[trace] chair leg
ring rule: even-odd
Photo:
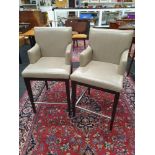
[[[75,110],[76,97],[76,82],[73,81],[71,82],[72,86],[72,105],[73,117],[75,117],[75,112],[76,108]]]
[[[127,72],[127,75],[128,77],[131,69],[131,67],[134,61],[135,55],[135,51],[131,61]]]
[[[66,89],[67,100],[68,106],[69,116],[71,116],[71,108],[70,95],[70,89],[69,80],[67,80],[65,81]]]
[[[77,48],[78,46],[78,40],[76,40]]]
[[[86,43],[84,38],[84,48],[86,48]]]
[[[34,102],[33,95],[31,87],[30,80],[26,78],[24,78],[25,84],[27,89],[28,95],[29,96],[32,107],[34,113],[36,113],[36,110]]]
[[[45,81],[45,85],[47,90],[48,90],[48,83],[46,79]]]
[[[20,53],[19,54],[19,63],[22,64],[22,61]]]
[[[114,120],[117,107],[119,99],[120,93],[116,93],[115,96],[114,100],[112,113],[110,125],[110,130],[112,130],[113,126],[113,124]]]
[[[73,44],[72,48],[73,46],[73,50],[74,52],[75,44],[75,40],[73,40]]]

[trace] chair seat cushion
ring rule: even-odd
[[[104,62],[95,61],[91,61],[84,67],[80,67],[73,72],[71,76],[71,80],[97,87],[106,89],[118,92],[120,92],[123,86],[123,75],[121,75],[117,73],[118,65]]]
[[[72,39],[86,39],[87,37],[87,35],[85,34],[74,34],[72,37]]]
[[[63,57],[41,57],[36,63],[28,65],[24,71],[22,72],[22,76],[24,77],[31,78],[29,77],[36,78],[47,78],[64,79],[69,79],[70,72],[71,66],[65,64],[65,58]]]

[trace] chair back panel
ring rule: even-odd
[[[76,27],[78,23],[78,20],[76,19],[67,19],[65,22],[65,26],[68,27],[72,27],[72,31],[76,31]]]
[[[79,33],[86,33],[87,27],[87,23],[85,22],[78,22],[76,27],[76,31]]]
[[[70,27],[61,27],[57,28],[47,27],[35,27],[34,30],[35,34],[35,38],[36,42],[40,46],[41,50],[41,53],[43,57],[63,57],[65,56],[65,52],[67,45],[71,43],[72,41],[72,28]]]
[[[116,30],[106,29],[99,29],[91,28],[90,30],[89,43],[93,51],[93,60],[107,62],[115,64],[119,64],[121,55],[124,51],[130,48],[131,43],[133,35],[133,31]]]

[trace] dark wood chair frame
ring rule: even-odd
[[[135,48],[134,51],[133,55],[131,59],[131,61],[129,65],[129,67],[127,71],[127,76],[129,76],[131,69],[133,63],[135,58]]]
[[[79,85],[84,86],[88,88],[88,93],[90,96],[90,90],[91,88],[103,91],[114,94],[115,95],[114,100],[112,112],[111,117],[110,126],[110,130],[112,130],[115,116],[117,108],[117,107],[119,100],[120,93],[115,91],[110,90],[101,88],[94,86],[93,86],[86,84],[74,81],[71,81],[72,91],[72,116],[75,117],[76,109],[76,103],[77,105],[76,101],[76,90],[77,85]],[[78,103],[80,100],[77,101]]]
[[[127,76],[129,76],[132,65],[135,59],[135,47],[134,49],[133,56],[131,57],[131,61],[129,65],[129,67],[127,71]],[[128,57],[130,57],[130,53],[132,49],[132,45],[135,44],[135,35],[132,40],[131,47],[130,45],[129,53]]]
[[[78,47],[78,40],[83,40],[84,44],[84,48],[86,48],[86,39],[89,39],[87,38],[72,38],[73,42],[73,51],[75,48],[75,42],[77,47]]]
[[[68,106],[67,110],[69,111],[69,116],[71,116],[71,108],[70,93],[70,84],[69,79],[61,79],[45,78],[37,78],[27,77],[29,78],[24,78],[24,80],[28,94],[32,107],[34,113],[36,113],[36,109],[34,100],[33,95],[32,89],[31,86],[31,81],[45,81],[46,90],[47,88],[48,90],[48,85],[47,81],[56,81],[65,82],[66,90],[67,102]],[[72,63],[71,65],[71,74],[72,72]],[[41,94],[42,90],[41,92],[39,94]],[[41,95],[37,96],[39,97]]]

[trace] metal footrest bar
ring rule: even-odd
[[[89,88],[85,89],[85,90],[78,99],[75,104],[75,106],[79,103],[82,98],[88,89]]]
[[[84,110],[88,112],[94,113],[95,114],[106,118],[110,119],[112,118],[108,116],[103,114],[97,113],[93,111],[89,110],[85,108],[79,107],[81,106],[75,106],[78,108]]]
[[[67,102],[33,102],[36,104],[67,104]]]
[[[76,107],[80,109],[87,111],[85,112],[90,112],[95,114],[106,118],[110,119],[112,118],[106,115],[95,112],[82,107],[77,105],[80,101],[88,89],[88,87],[81,95],[78,99],[75,104],[75,108]]]

